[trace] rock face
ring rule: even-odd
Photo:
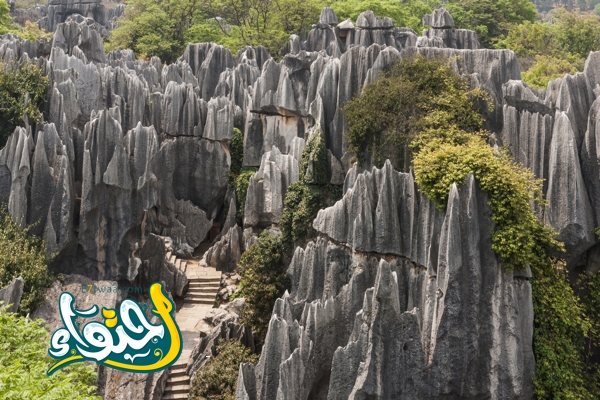
[[[24,285],[24,281],[22,277],[17,277],[19,278],[14,279],[10,284],[0,290],[0,302],[2,303],[2,307],[7,306],[6,312],[17,312],[19,308],[20,303],[23,292]]]
[[[532,348],[533,316],[530,282],[504,271],[491,248],[491,211],[473,176],[468,176],[465,185],[452,187],[446,212],[439,211],[417,191],[411,175],[395,172],[388,162],[383,169],[348,175],[344,197],[336,205],[320,212],[313,225],[322,236],[303,248],[297,248],[288,271],[292,279],[292,291],[276,302],[259,363],[254,370],[241,368],[238,382],[244,382],[245,391],[238,389],[237,399],[303,399],[311,397],[333,399],[431,399],[454,398],[527,399],[533,396],[532,378],[535,368]]]
[[[569,268],[583,267],[591,271],[599,269],[598,259],[593,256],[598,240],[594,232],[600,221],[600,187],[600,161],[597,143],[598,132],[596,128],[598,117],[597,85],[600,81],[600,53],[590,53],[583,72],[550,82],[546,90],[531,89],[520,81],[509,81],[502,86],[504,99],[502,140],[516,159],[534,172],[536,176],[545,180],[543,190],[549,206],[543,211],[541,217],[559,233],[558,237],[567,247],[566,257]]]
[[[188,376],[193,377],[198,370],[208,362],[212,357],[216,356],[216,349],[220,341],[228,341],[232,340],[240,342],[250,349],[254,350],[254,343],[251,330],[243,325],[240,320],[240,313],[244,305],[244,299],[240,298],[218,308],[210,311],[205,318],[205,321],[211,325],[212,329],[206,336],[202,336],[199,343],[193,350],[188,363],[187,372]]]

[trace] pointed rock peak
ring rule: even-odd
[[[380,18],[376,16],[373,11],[369,10],[360,14],[356,22],[356,27],[363,29],[386,29],[393,28],[394,24],[392,19],[388,17]]]
[[[335,25],[339,22],[337,16],[332,8],[328,7],[323,7],[320,17],[319,22],[321,24]]]
[[[452,207],[459,205],[460,197],[457,185],[456,183],[453,183],[451,188],[450,191],[448,199],[448,207],[449,211]]]
[[[452,16],[443,6],[434,10],[432,14],[428,14],[423,17],[422,22],[423,25],[430,26],[437,29],[447,29],[454,28],[455,24]]]
[[[351,19],[350,18],[342,22],[337,25],[337,28],[341,30],[347,30],[354,29],[354,25]]]

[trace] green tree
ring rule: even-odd
[[[50,339],[49,335],[44,326],[44,320],[31,320],[13,313],[7,313],[4,308],[0,306],[0,367],[0,397],[4,400],[61,400],[65,399],[88,400],[101,400],[97,393],[95,367],[81,363],[72,365],[51,376],[46,376],[46,371],[53,362],[47,354],[47,345]]]
[[[0,147],[3,147],[7,140],[17,126],[24,126],[23,116],[26,114],[30,122],[39,122],[41,119],[41,113],[39,107],[44,103],[49,80],[42,70],[32,63],[28,63],[21,65],[11,63],[7,64],[0,63],[0,118],[3,122],[0,126]],[[30,100],[27,104],[25,101],[28,93]]]
[[[559,46],[567,52],[585,59],[591,51],[595,51],[600,49],[600,21],[597,16],[588,14],[572,13],[562,12],[557,15],[558,20],[556,32],[556,36]]]
[[[11,27],[11,24],[12,20],[9,14],[10,8],[7,2],[6,1],[2,1],[1,3],[0,1],[0,34],[4,34],[8,32]]]
[[[300,2],[293,0],[208,0],[202,4],[205,15],[212,18],[221,17],[221,25],[223,36],[223,44],[228,46],[233,52],[247,45],[263,45],[273,56],[277,56],[282,48],[289,41],[289,35],[310,29],[310,25],[318,21],[321,8],[325,3],[321,0],[307,0]]]
[[[44,289],[51,285],[53,278],[47,268],[47,257],[44,243],[35,236],[29,235],[27,229],[21,228],[5,209],[0,212],[0,287],[5,286],[20,275],[24,280],[24,288],[19,311],[24,314],[31,312],[44,299],[43,295]]]
[[[187,43],[186,35],[190,26],[202,17],[201,0],[129,0],[123,17],[119,20],[117,28],[112,31],[109,40],[106,44],[107,50],[121,49],[133,49],[139,57],[146,58],[153,56],[159,56],[162,61],[169,63],[174,62],[183,52]]]
[[[537,16],[537,12],[535,6],[528,0],[450,0],[446,6],[448,10],[452,15],[458,28],[469,29],[477,31],[479,40],[483,47],[490,48],[499,40],[503,38],[510,30],[513,25],[522,23],[526,21],[534,22]]]
[[[222,341],[218,346],[216,350],[217,355],[196,373],[190,393],[190,400],[234,400],[237,383],[239,368],[240,363],[248,363],[257,364],[259,356],[237,341]]]

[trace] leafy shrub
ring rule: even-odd
[[[29,234],[27,229],[21,228],[5,209],[0,212],[0,287],[5,286],[20,275],[24,280],[24,288],[19,311],[24,314],[31,312],[43,299],[44,288],[49,287],[54,280],[47,268],[47,257],[44,243],[37,237]]]
[[[44,320],[30,320],[13,313],[7,313],[4,307],[0,307],[0,371],[0,397],[4,400],[55,400],[70,399],[85,400],[90,399],[101,400],[100,396],[95,395],[97,389],[95,386],[96,376],[95,367],[81,363],[74,364],[51,376],[46,375],[47,368],[51,365],[52,361],[46,352],[49,335],[44,326]]]
[[[234,134],[232,139],[229,143],[229,147],[231,160],[231,163],[229,175],[229,183],[233,186],[242,169],[243,156],[244,156],[243,149],[243,134],[238,128],[234,128]]]
[[[41,118],[41,113],[39,108],[44,101],[49,80],[42,70],[32,63],[27,63],[21,66],[14,64],[6,64],[0,63],[0,120],[2,120],[2,124],[0,124],[0,147],[3,147],[9,137],[17,126],[24,124],[23,115],[27,115],[30,122],[39,122]],[[30,95],[30,101],[25,105],[26,94]]]
[[[469,83],[454,72],[447,60],[429,60],[421,55],[410,58],[405,58],[397,64],[382,78],[364,87],[362,94],[349,101],[344,109],[348,125],[348,138],[349,150],[360,164],[369,161],[380,168],[388,158],[397,170],[408,170],[411,160],[410,144],[421,131],[434,129],[439,132],[452,128],[472,133],[480,130],[483,124],[483,118],[477,107],[478,101],[486,99],[486,93],[479,89],[469,91]]]
[[[222,341],[216,349],[217,355],[196,373],[190,393],[190,400],[234,400],[237,383],[239,368],[240,363],[248,363],[257,364],[259,356],[237,341]]]
[[[488,193],[494,227],[492,235],[492,248],[501,257],[506,269],[521,268],[537,262],[540,257],[545,257],[545,249],[549,247],[560,247],[558,242],[553,240],[554,233],[542,225],[530,209],[533,201],[543,204],[541,181],[536,179],[531,172],[514,161],[508,152],[496,152],[482,138],[474,136],[465,144],[461,144],[432,140],[415,156],[414,163],[416,181],[420,186],[421,191],[441,208],[445,208],[450,188],[454,182],[461,184],[469,173],[473,173],[478,180],[482,189]]]
[[[264,342],[273,307],[277,298],[283,295],[285,291],[289,286],[289,278],[285,271],[282,259],[284,248],[282,237],[263,233],[259,238],[257,243],[251,246],[242,256],[236,268],[240,278],[240,290],[238,296],[246,299],[245,306],[242,311],[242,319],[245,325],[251,327],[254,335],[255,342],[259,344]]]
[[[565,74],[575,74],[580,69],[569,61],[570,60],[540,55],[535,57],[535,62],[531,68],[522,74],[523,81],[536,88],[545,89],[550,81],[555,79],[564,77]]]
[[[586,366],[587,351],[585,344],[586,336],[591,335],[593,326],[586,315],[586,306],[588,299],[582,304],[569,285],[567,274],[562,263],[556,260],[539,261],[532,268],[533,278],[531,278],[534,313],[534,335],[533,348],[536,361],[535,394],[538,399],[600,399],[598,388],[598,375],[593,366]],[[598,307],[597,291],[593,296],[592,307]],[[596,325],[598,320],[598,314],[596,314]],[[595,288],[600,289],[596,284]]]

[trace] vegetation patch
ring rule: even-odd
[[[4,208],[0,213],[0,288],[7,285],[16,278],[20,276],[24,279],[24,288],[19,311],[24,315],[31,312],[34,308],[44,300],[44,289],[49,287],[54,279],[47,269],[48,260],[44,243],[38,237],[29,234],[28,230],[20,227]]]
[[[102,398],[96,395],[97,387],[95,386],[96,378],[95,367],[82,363],[74,364],[51,376],[46,375],[47,368],[53,363],[47,353],[47,344],[50,339],[43,320],[31,320],[13,313],[7,313],[4,307],[0,307],[0,371],[0,397],[4,400],[61,400],[65,399],[90,400],[98,400]]]
[[[237,341],[222,341],[216,349],[217,355],[207,363],[204,367],[199,370],[195,376],[190,393],[190,400],[234,400],[238,377],[239,367],[240,363],[248,363],[257,364],[259,356]]]
[[[10,63],[8,64],[0,63],[0,120],[2,120],[2,124],[0,124],[0,148],[4,146],[9,137],[14,131],[17,126],[24,126],[23,116],[26,115],[30,122],[38,123],[41,119],[40,107],[45,101],[45,97],[49,79],[39,67],[32,63],[28,63],[21,65]],[[28,103],[24,102],[28,93],[30,99]]]
[[[318,211],[332,205],[342,197],[342,187],[330,184],[327,175],[327,152],[324,135],[320,132],[316,132],[308,139],[303,151],[300,166],[300,180],[289,185],[286,192],[282,214],[279,221],[279,226],[282,232],[284,243],[287,251],[292,251],[295,246],[302,246],[309,240],[317,236],[312,224],[317,215]]]

